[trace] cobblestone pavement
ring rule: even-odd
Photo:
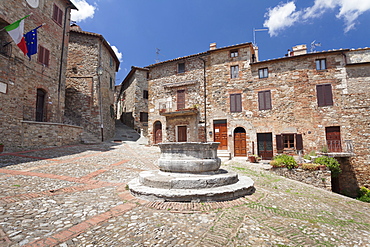
[[[240,175],[250,176],[255,182],[256,192],[250,196],[227,202],[193,203],[169,203],[144,201],[131,196],[126,187],[126,183],[137,176],[140,171],[157,169],[156,162],[159,156],[159,147],[149,147],[133,133],[121,134],[117,139],[97,145],[80,145],[31,150],[0,154],[0,246],[196,246],[366,246],[370,246],[370,204],[365,203],[272,174],[263,169],[263,165],[249,163],[241,159],[228,162],[222,168],[237,171]]]

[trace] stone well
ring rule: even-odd
[[[128,183],[131,193],[136,196],[151,201],[166,201],[189,202],[212,201],[221,201],[235,199],[239,197],[254,193],[255,189],[253,180],[248,177],[239,177],[237,173],[228,171],[220,168],[221,161],[217,156],[217,150],[219,143],[202,143],[195,142],[191,143],[160,143],[161,155],[158,161],[159,170],[147,171],[141,172],[137,178]]]

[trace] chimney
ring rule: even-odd
[[[293,52],[292,50],[291,54],[293,56],[305,54],[307,54],[307,46],[303,44],[304,45],[298,45],[292,48]]]
[[[214,50],[217,49],[217,44],[215,43],[211,43],[210,46],[210,50]]]
[[[81,27],[78,25],[74,23],[70,26],[71,31],[72,30],[77,31],[82,31]]]

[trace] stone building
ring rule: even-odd
[[[84,31],[77,25],[73,24],[70,31],[68,57],[66,87],[65,118],[65,122],[83,127],[84,131],[82,139],[85,142],[96,142],[105,140],[114,136],[115,130],[115,112],[114,107],[115,77],[120,63],[115,53],[102,35]]]
[[[129,73],[118,88],[119,89],[117,98],[116,107],[117,117],[125,124],[145,136],[147,136],[148,126],[148,84],[147,80],[149,68],[134,67],[134,65]]]
[[[286,153],[294,155],[309,153],[312,149],[318,152],[326,151],[340,161],[343,171],[339,178],[333,180],[333,190],[345,194],[355,196],[359,186],[370,187],[370,154],[368,149],[370,140],[369,93],[370,75],[370,48],[351,50],[347,49],[309,53],[305,50],[305,46],[296,46],[287,57],[265,61],[258,61],[257,49],[250,43],[246,43],[217,49],[213,43],[209,51],[163,62],[148,66],[149,70],[149,110],[148,133],[150,143],[184,141],[213,141],[220,142],[219,155],[228,157],[245,156],[256,154],[265,159],[271,159],[275,154]]]
[[[63,124],[65,85],[65,75],[67,58],[70,11],[77,8],[70,1],[66,0],[36,1],[23,1],[1,0],[0,5],[0,105],[0,143],[5,144],[5,152],[8,147],[20,147],[51,145],[62,145],[80,142],[81,127],[67,125]],[[3,28],[31,13],[24,21],[24,29],[26,33],[45,23],[42,27],[38,28],[38,53],[31,56],[31,60],[22,53],[9,35]]]

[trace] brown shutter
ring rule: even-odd
[[[185,90],[178,90],[177,93],[177,108],[178,110],[186,108],[185,107]]]
[[[284,148],[282,135],[276,135],[276,146],[278,153],[281,153],[282,152]]]
[[[263,92],[258,92],[258,96],[259,110],[263,110],[264,108],[264,96]]]
[[[333,105],[333,101],[332,90],[331,84],[322,85],[324,86],[324,91],[325,105],[329,106],[332,105]]]
[[[39,46],[38,53],[38,62],[42,64],[43,64],[44,50],[45,49],[41,46]]]
[[[49,64],[49,55],[50,53],[48,49],[43,49],[45,50],[44,53],[44,59],[43,64],[45,64],[48,68]]]
[[[235,97],[236,109],[234,109],[238,112],[241,112],[242,111],[242,107],[241,94],[236,94]]]
[[[267,110],[272,108],[271,105],[271,91],[269,90],[270,91],[266,91],[265,94],[265,109]]]
[[[303,143],[302,134],[296,134],[296,150],[303,150]]]
[[[234,94],[230,94],[230,112],[234,112],[235,110],[235,95]]]

